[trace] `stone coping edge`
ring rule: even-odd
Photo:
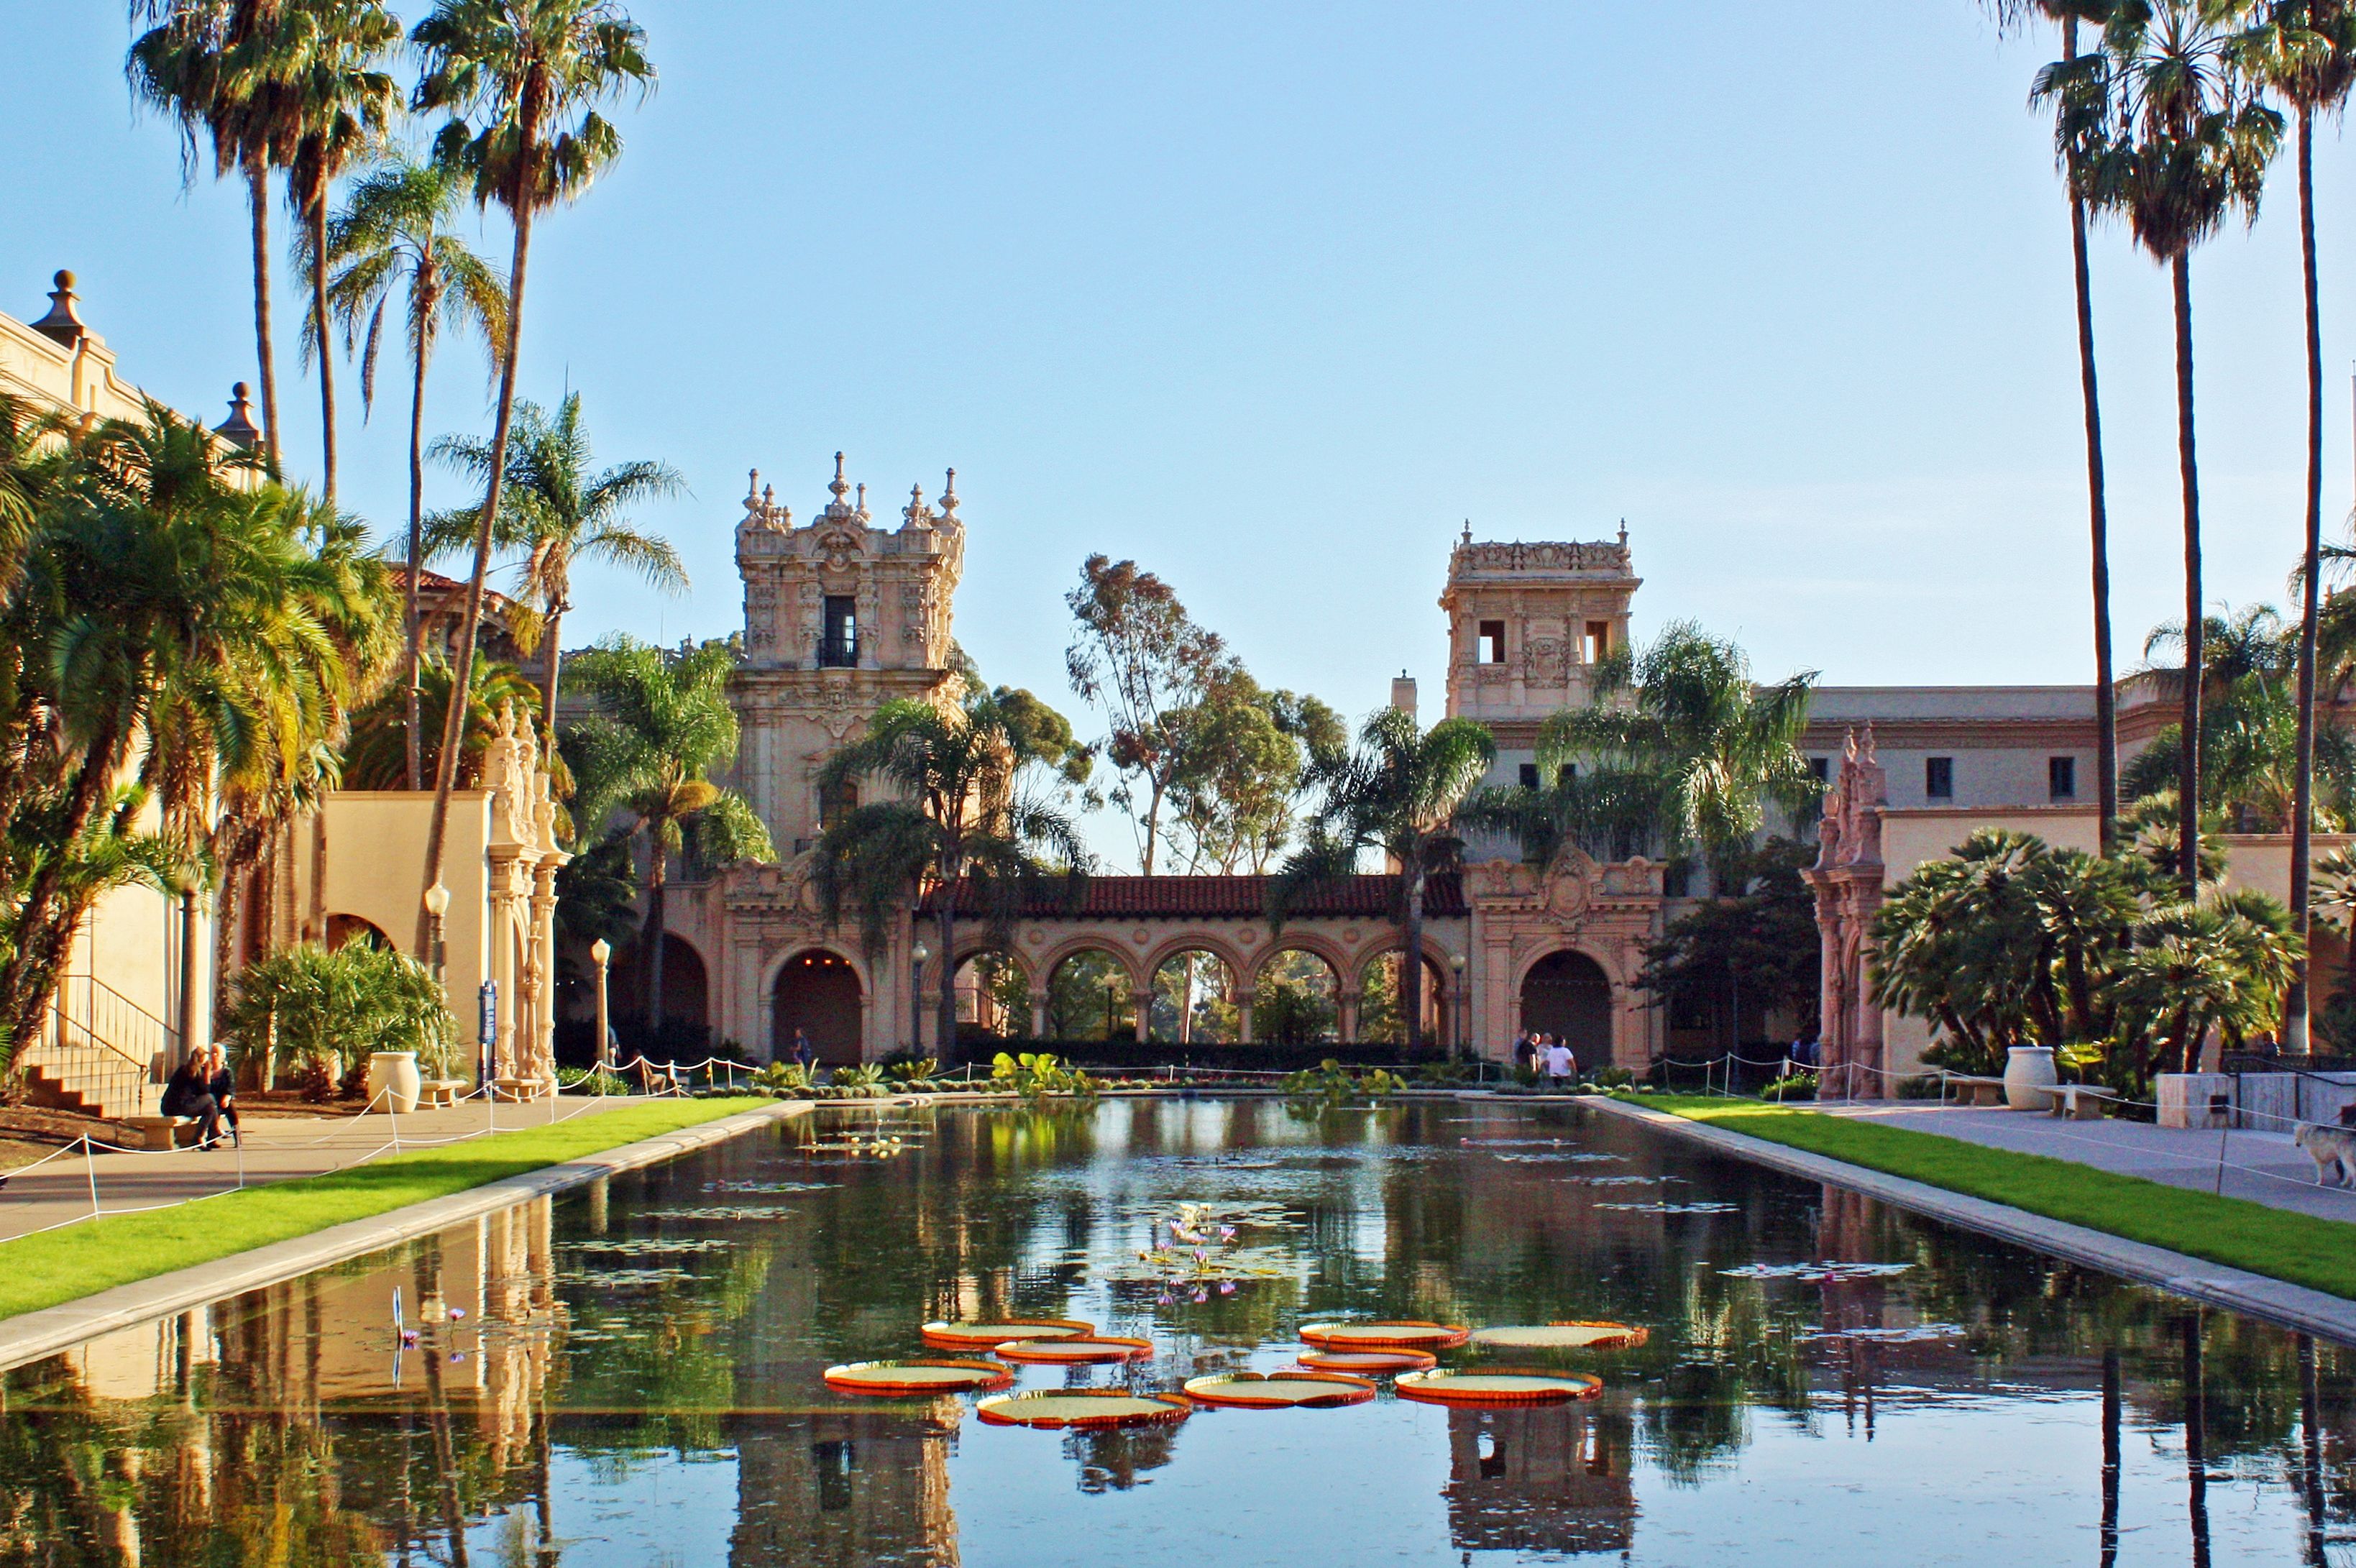
[[[262,1287],[385,1248],[518,1203],[681,1155],[817,1108],[814,1101],[781,1101],[502,1178],[485,1185],[115,1287],[74,1301],[0,1320],[0,1371],[48,1357],[105,1334]]]
[[[1939,1220],[2157,1286],[2173,1294],[2226,1308],[2356,1348],[2356,1302],[2296,1284],[1797,1149],[1605,1096],[1588,1096],[1582,1102],[1745,1161],[1845,1187]]]

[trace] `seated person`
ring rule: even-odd
[[[217,1042],[209,1048],[207,1079],[207,1090],[215,1101],[220,1120],[228,1125],[233,1144],[242,1146],[238,1113],[234,1101],[235,1083],[222,1047]]]
[[[219,1142],[219,1105],[211,1094],[208,1054],[203,1047],[193,1047],[167,1081],[161,1099],[160,1111],[164,1116],[190,1118],[198,1122],[199,1148],[210,1148]]]

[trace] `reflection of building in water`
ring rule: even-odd
[[[737,1454],[738,1507],[729,1561],[733,1568],[842,1568],[873,1563],[952,1568],[958,1561],[956,1520],[949,1502],[948,1450],[962,1414],[958,1400],[947,1398],[900,1409],[879,1411],[814,1411],[808,1414],[739,1418],[732,1434]],[[820,1394],[800,1405],[823,1404],[829,1396]]]
[[[1605,1405],[1576,1404],[1449,1411],[1451,1477],[1441,1495],[1447,1503],[1451,1545],[1462,1551],[1505,1551],[1554,1553],[1619,1552],[1632,1547],[1636,1509],[1630,1467],[1632,1428],[1626,1412]]]
[[[1177,1429],[1164,1424],[1128,1430],[1113,1429],[1073,1433],[1065,1439],[1066,1455],[1080,1464],[1079,1489],[1087,1494],[1129,1490],[1138,1486],[1140,1474],[1170,1465]]]

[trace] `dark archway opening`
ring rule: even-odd
[[[1558,1036],[1568,1045],[1583,1069],[1611,1063],[1612,999],[1611,983],[1598,964],[1582,953],[1566,950],[1548,955],[1530,970],[1521,988],[1521,1022],[1524,1029]]]
[[[862,987],[849,961],[825,950],[809,950],[788,958],[778,972],[774,984],[772,1060],[790,1060],[797,1028],[806,1034],[819,1061],[830,1065],[854,1065],[862,1060]]]

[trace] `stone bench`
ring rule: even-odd
[[[2104,1119],[2105,1102],[2120,1101],[2123,1098],[2117,1091],[2094,1086],[2080,1084],[2035,1085],[2035,1091],[2048,1096],[2051,1101],[2048,1113],[2071,1120],[2097,1121]]]
[[[1972,1075],[1946,1074],[1942,1079],[1943,1100],[1951,1091],[1955,1091],[1958,1103],[1977,1107],[2004,1107],[2008,1103],[2005,1082],[2001,1078]]]
[[[117,1123],[123,1146],[153,1151],[193,1146],[198,1139],[198,1124],[192,1117],[142,1115],[123,1118]]]
[[[417,1103],[420,1110],[455,1107],[469,1087],[464,1079],[428,1079],[421,1080]]]

